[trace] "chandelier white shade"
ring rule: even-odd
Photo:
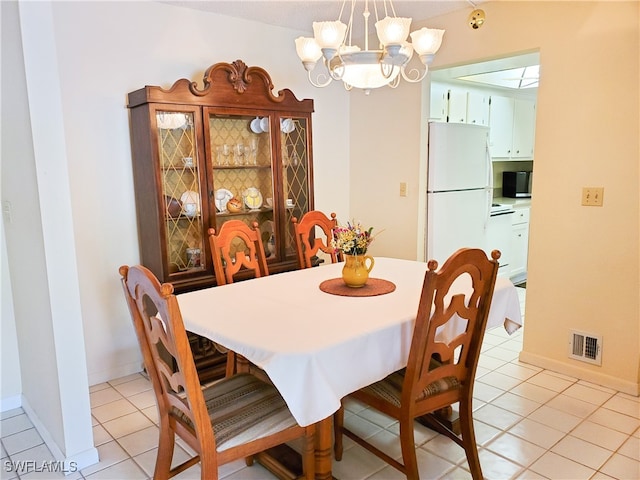
[[[376,17],[375,27],[380,45],[379,50],[370,50],[368,45],[369,23],[369,0],[343,0],[340,18],[343,14],[346,4],[351,4],[348,25],[339,20],[331,21],[313,22],[314,37],[298,37],[295,41],[297,53],[308,75],[309,81],[316,87],[328,86],[334,80],[341,80],[348,91],[352,87],[363,89],[367,94],[372,89],[387,85],[396,88],[401,77],[410,82],[419,82],[427,75],[428,67],[441,45],[444,30],[430,29],[425,27],[410,33],[411,18],[397,17],[391,0],[378,1],[385,14],[384,19],[378,19],[378,8],[375,0],[372,0]],[[354,11],[358,1],[364,2],[364,49],[351,43]],[[408,65],[415,51],[421,62],[422,67],[409,69]],[[322,57],[326,73],[317,73],[313,79],[316,64]],[[406,40],[410,35],[411,43]]]

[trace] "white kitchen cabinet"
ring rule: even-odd
[[[514,104],[513,142],[511,158],[516,159],[522,158],[529,159],[533,158],[535,135],[535,101],[527,99],[515,99]]]
[[[489,96],[481,92],[469,91],[467,94],[467,106],[466,123],[487,126],[489,125]]]
[[[430,115],[429,119],[432,121],[441,122],[447,122],[448,106],[448,88],[441,84],[433,83],[431,84],[430,105]]]
[[[448,92],[448,114],[447,118],[449,123],[467,123],[467,90],[455,89],[451,88]]]
[[[490,95],[484,92],[451,85],[433,82],[431,85],[430,100],[430,108],[429,119],[432,121],[454,123],[466,123],[489,126],[489,107]]]
[[[510,97],[492,95],[490,101],[490,115],[489,119],[490,133],[490,146],[491,156],[495,158],[510,158],[512,145],[513,135],[514,99]]]
[[[497,95],[492,95],[490,101],[490,115],[489,119],[491,155],[495,158],[504,158],[514,160],[532,160],[534,151],[535,127],[535,101],[531,99],[516,98]]]
[[[515,212],[512,216],[512,230],[510,255],[510,279],[516,283],[526,280],[527,272],[528,245],[529,227],[529,219],[530,207],[516,207]]]

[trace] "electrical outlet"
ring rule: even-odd
[[[405,182],[401,182],[400,185],[400,196],[402,197],[406,197],[408,194],[408,190],[407,183]]]
[[[582,192],[582,206],[603,206],[603,201],[604,187],[583,187]]]

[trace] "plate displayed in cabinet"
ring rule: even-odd
[[[215,193],[215,206],[219,212],[225,212],[227,209],[227,204],[230,199],[234,196],[230,190],[224,189],[218,189]]]
[[[182,209],[184,214],[188,216],[194,216],[200,212],[200,197],[198,193],[194,191],[186,190],[181,196],[180,200],[182,203]],[[194,204],[195,208],[186,205]]]
[[[263,198],[261,193],[256,187],[252,187],[245,190],[242,195],[246,206],[248,208],[251,210],[255,210],[260,209],[263,203]]]
[[[157,123],[159,128],[164,129],[175,129],[183,127],[187,121],[186,115],[183,113],[179,113],[166,112],[162,113],[157,113]]]

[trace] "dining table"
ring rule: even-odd
[[[420,297],[427,267],[427,262],[375,256],[368,284],[362,289],[339,288],[343,262],[286,272],[181,294],[177,296],[185,327],[189,331],[209,339],[239,354],[264,371],[281,394],[297,422],[303,426],[316,423],[316,479],[331,479],[332,424],[331,420],[345,396],[406,366]],[[496,282],[486,329],[502,327],[510,334],[522,325],[520,304],[516,288],[508,279],[499,277]],[[453,319],[438,332],[438,339],[449,341],[462,331],[464,320]],[[471,280],[463,275],[452,287],[452,292],[465,293],[471,290]]]

